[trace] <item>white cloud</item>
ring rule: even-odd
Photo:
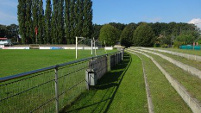
[[[188,23],[194,24],[201,29],[201,18],[195,18],[190,21]]]
[[[118,22],[117,19],[113,19],[109,22]]]
[[[154,23],[157,22],[161,21],[163,19],[159,17],[155,17],[157,18],[153,18],[149,20]]]

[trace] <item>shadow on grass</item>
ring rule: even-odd
[[[86,112],[90,113],[97,112],[107,112],[115,96],[123,78],[125,74],[125,73],[129,67],[132,60],[131,56],[129,54],[125,53],[124,56],[124,60],[101,78],[98,82],[98,83],[95,87],[91,87],[90,91],[87,91],[81,94],[77,99],[77,100],[70,105],[66,106],[61,112],[63,113],[68,112],[74,113],[72,112]]]

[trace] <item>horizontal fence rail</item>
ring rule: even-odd
[[[116,64],[120,62],[123,58],[123,50],[118,52],[107,54],[99,56],[87,58],[58,65],[52,66],[45,68],[28,72],[15,75],[6,77],[0,78],[0,113],[9,112],[16,112],[20,113],[35,112],[54,112],[58,113],[63,108],[67,105],[71,104],[81,93],[87,89],[86,86],[87,83],[85,79],[85,74],[87,69],[95,69],[98,74],[98,80],[109,70]]]

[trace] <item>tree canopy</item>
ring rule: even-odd
[[[132,23],[131,23],[127,25],[123,30],[121,34],[120,41],[122,46],[123,45],[127,47],[129,47],[133,45],[133,33],[137,26],[136,24]]]
[[[77,36],[81,36],[91,38],[93,31],[92,16],[93,18],[92,1],[90,0],[46,0],[46,9],[44,12],[43,4],[43,0],[19,0],[18,3],[18,12],[19,32],[20,36],[21,34],[23,44],[39,43],[40,44],[64,44],[66,43],[71,44],[75,43],[75,37]]]
[[[151,27],[146,23],[141,23],[134,32],[133,35],[133,39],[134,39],[133,41],[135,46],[144,46],[146,47],[153,46],[153,42],[155,35]]]
[[[115,45],[119,38],[118,37],[120,36],[118,30],[118,29],[113,26],[109,24],[104,25],[102,28],[101,27],[99,39],[102,43],[108,45],[106,46],[111,46]]]
[[[195,41],[199,41],[198,39],[200,36],[200,29],[196,26],[194,24],[182,23],[171,22],[169,23],[158,23],[160,22],[154,23],[149,23],[141,22],[136,24],[135,23],[125,24],[116,23],[112,22],[114,23],[109,23],[109,24],[118,29],[121,37],[120,36],[120,40],[121,44],[127,47],[133,44],[135,46],[153,46],[153,44],[157,45],[158,46],[164,46],[164,44],[167,48],[167,46],[178,45],[177,41],[181,41],[183,42],[178,44],[192,44],[194,40]],[[131,42],[131,38],[133,38],[133,41],[135,41],[134,32],[138,26],[142,26],[140,25],[145,24],[149,26],[148,28],[152,31],[151,33],[154,37],[150,40],[152,41],[147,41],[146,45],[144,42],[144,45],[140,44],[141,43],[146,40],[141,40],[139,43]],[[101,33],[100,32],[100,28],[103,26],[101,25],[94,24],[94,33],[96,33],[95,37],[96,36],[101,36],[97,34]],[[130,26],[130,24],[135,24],[135,27],[132,32],[132,30],[127,26]],[[188,34],[188,41],[185,41],[185,36],[186,38]],[[115,37],[117,38],[115,40],[119,41],[119,37]],[[146,35],[146,33],[148,31],[144,31]],[[122,32],[121,29],[123,28],[124,28]],[[131,35],[132,35],[134,36],[131,37]],[[124,25],[125,27],[123,27]],[[131,34],[129,34],[130,32]]]

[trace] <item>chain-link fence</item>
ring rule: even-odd
[[[2,78],[0,78],[0,112],[3,113],[7,112],[11,113],[13,112],[17,113],[38,112],[59,112],[62,108],[76,100],[76,99],[81,93],[87,89],[86,87],[87,85],[85,78],[85,71],[90,68],[96,68],[98,69],[97,73],[101,76],[97,78],[99,78],[103,75],[112,67],[116,64],[112,62],[120,62],[123,52],[122,50],[121,52],[117,52],[112,54],[107,54],[99,56],[84,59],[54,66],[49,67],[37,70],[16,75]],[[91,63],[92,60],[95,63]],[[119,61],[116,60],[119,59]]]

